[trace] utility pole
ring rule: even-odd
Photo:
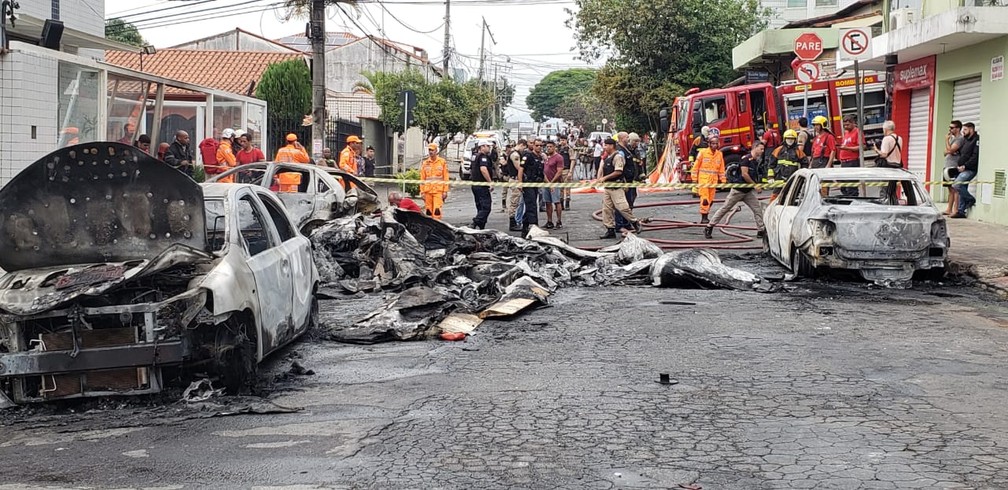
[[[450,46],[450,0],[446,0],[445,4],[444,35],[443,60],[443,71],[445,77],[450,77],[449,70]]]
[[[486,34],[489,34],[493,44],[496,45],[496,42],[490,29],[484,18],[482,18],[481,43],[480,53],[479,74],[478,78],[482,83],[484,75],[485,51],[485,38]]]
[[[325,54],[326,42],[325,11],[325,0],[312,0],[310,18],[309,33],[312,44],[312,95],[313,107],[311,153],[314,159],[321,157],[322,150],[325,144],[326,114],[325,104],[326,100]]]

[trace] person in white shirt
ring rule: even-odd
[[[880,159],[885,159],[889,167],[898,168],[903,168],[902,157],[903,140],[899,135],[895,134],[895,122],[888,120],[883,123],[884,135],[880,142],[874,146],[875,151]]]
[[[603,151],[603,147],[601,139],[597,139],[594,143],[593,151],[592,170],[592,175],[597,174],[599,167]]]

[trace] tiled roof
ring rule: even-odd
[[[252,81],[258,82],[263,72],[272,64],[290,60],[304,60],[303,55],[295,53],[271,52],[243,52],[227,51],[162,49],[151,55],[143,55],[143,70],[140,70],[140,54],[118,51],[106,51],[105,62],[131,69],[241,95],[246,95]]]

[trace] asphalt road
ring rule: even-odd
[[[187,406],[174,400],[177,393],[151,399],[115,400],[17,409],[0,415],[0,488],[152,487],[447,488],[676,488],[680,484],[705,488],[1008,488],[1008,416],[1004,410],[1008,373],[1008,307],[967,285],[916,283],[911,290],[889,290],[842,278],[787,283],[783,293],[658,289],[646,287],[564,289],[553,296],[550,305],[508,321],[486,321],[465,343],[411,342],[363,347],[306,339],[266,362],[262,398],[215,397],[208,403]],[[571,236],[587,242],[600,228],[587,216],[598,197],[580,197],[568,222]],[[780,270],[765,257],[745,255],[728,259],[733,265],[764,273]],[[352,315],[360,300],[349,299],[327,304],[329,315]],[[449,221],[463,223],[466,203],[456,192],[449,209]],[[293,359],[316,373],[310,376],[283,376]],[[699,230],[668,230],[669,236],[700,237]],[[657,384],[660,373],[668,373],[678,384]]]

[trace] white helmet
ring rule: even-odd
[[[477,147],[488,146],[492,146],[492,142],[491,141],[486,139],[481,139],[483,140],[478,140],[476,144]]]
[[[223,138],[228,139],[232,138],[236,135],[235,134],[234,130],[230,128],[227,128],[222,131],[221,136]]]

